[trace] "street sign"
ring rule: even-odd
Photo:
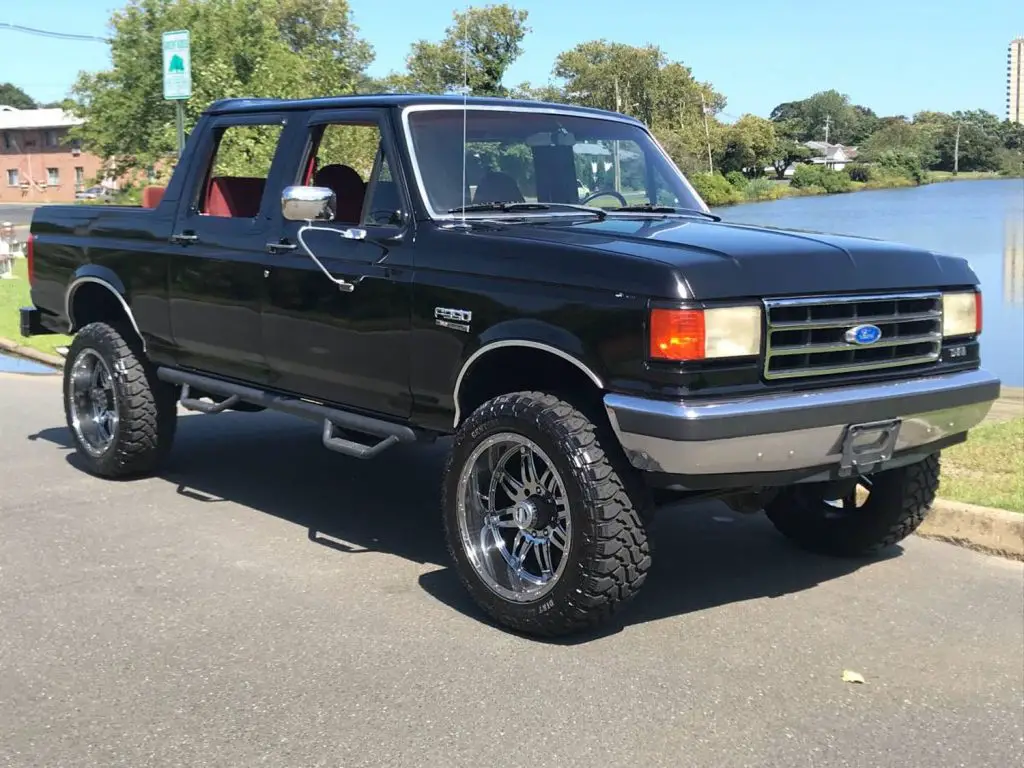
[[[170,100],[181,100],[190,98],[192,94],[190,43],[190,34],[188,30],[180,30],[162,33],[163,49],[163,82],[164,98]]]

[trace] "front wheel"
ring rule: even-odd
[[[543,393],[521,392],[497,397],[480,407],[459,429],[444,477],[443,494],[444,521],[449,549],[459,576],[476,603],[498,622],[517,631],[540,636],[565,635],[599,624],[636,594],[643,583],[651,563],[645,529],[615,467],[598,442],[596,426],[569,403]]]
[[[785,489],[766,506],[766,514],[779,531],[806,549],[819,553],[842,556],[865,556],[889,548],[913,533],[923,521],[933,503],[938,486],[940,469],[938,453],[917,463],[860,478],[843,498],[832,500],[824,498],[825,485],[814,484],[798,485]]]
[[[131,330],[97,321],[86,326],[77,333],[70,347],[64,369],[64,396],[66,419],[76,446],[89,472],[102,477],[113,478],[144,474],[155,469],[172,444],[176,426],[176,392],[172,386],[159,380],[138,339]]]

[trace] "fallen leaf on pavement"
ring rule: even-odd
[[[849,670],[844,670],[842,676],[843,682],[851,683],[864,684],[865,680],[861,674],[857,672]]]

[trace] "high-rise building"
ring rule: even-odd
[[[1007,101],[1007,119],[1024,124],[1024,37],[1019,37],[1010,43],[1008,52]]]

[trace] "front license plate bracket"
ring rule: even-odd
[[[878,465],[891,459],[896,445],[901,425],[901,419],[888,420],[849,425],[843,437],[840,464],[840,477],[848,477],[862,475],[875,469]]]

